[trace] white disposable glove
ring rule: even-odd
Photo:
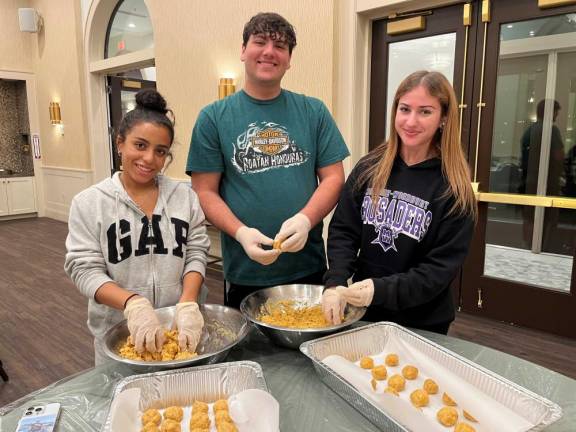
[[[298,252],[305,246],[311,226],[311,222],[307,216],[301,213],[298,213],[285,221],[282,225],[274,240],[276,242],[280,242],[282,252]]]
[[[149,300],[143,297],[137,296],[129,300],[124,311],[124,315],[127,320],[128,328],[137,352],[142,353],[145,347],[148,352],[157,352],[161,351],[165,339],[164,330]]]
[[[173,327],[178,330],[178,341],[180,349],[185,350],[187,349],[191,352],[195,352],[197,346],[200,340],[204,324],[204,320],[197,303],[191,301],[189,302],[181,302],[176,305],[176,309]]]
[[[372,279],[366,279],[352,284],[346,289],[342,293],[342,295],[346,301],[346,302],[358,307],[365,307],[370,305],[373,299],[374,291],[374,284]]]
[[[346,301],[341,293],[347,289],[342,286],[338,286],[335,288],[330,288],[325,290],[322,297],[322,310],[327,321],[335,325],[340,324],[342,320],[342,316],[344,315],[344,310],[346,305]]]
[[[273,246],[273,240],[263,234],[258,230],[254,228],[250,228],[246,226],[242,226],[237,231],[235,235],[236,240],[241,244],[249,258],[263,265],[268,265],[273,263],[278,257],[281,251],[274,249],[266,250],[262,249],[261,245]]]

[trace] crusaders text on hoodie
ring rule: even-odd
[[[378,201],[374,204],[371,197],[372,189],[365,186],[358,188],[355,184],[360,171],[367,168],[365,159],[360,161],[349,176],[330,224],[327,248],[329,269],[325,276],[325,287],[346,286],[349,277],[355,282],[370,278],[374,281],[374,297],[365,318],[372,321],[391,321],[410,327],[423,327],[452,322],[455,316],[450,284],[466,257],[473,232],[473,218],[460,215],[457,210],[450,212],[454,202],[453,198],[446,194],[447,182],[442,173],[441,159],[434,158],[409,166],[398,156],[385,189],[379,192]]]

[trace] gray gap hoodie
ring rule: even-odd
[[[158,175],[159,197],[150,221],[125,191],[117,174],[83,191],[73,198],[69,218],[69,232],[66,241],[65,271],[83,294],[89,298],[88,315],[88,327],[97,340],[101,339],[107,330],[123,319],[123,312],[95,302],[94,296],[99,287],[108,282],[115,282],[121,287],[148,298],[156,308],[175,305],[182,294],[182,279],[185,274],[192,271],[205,275],[206,258],[210,243],[206,230],[204,215],[196,195],[189,185]]]

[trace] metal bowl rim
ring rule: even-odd
[[[232,310],[238,313],[244,320],[243,324],[236,340],[217,351],[196,356],[189,359],[166,361],[143,361],[127,359],[120,356],[108,348],[107,340],[110,334],[116,329],[126,324],[126,319],[116,324],[105,333],[103,349],[109,357],[117,361],[131,365],[138,366],[159,366],[168,367],[195,363],[204,359],[216,356],[230,349],[242,341],[247,335],[250,329],[246,317],[237,310],[226,306],[214,304],[202,304],[199,309],[214,309],[216,310],[221,309]],[[162,311],[175,308],[175,306],[168,306],[170,307],[159,308],[155,311]]]
[[[318,328],[291,328],[272,325],[261,321],[251,317],[246,310],[247,308],[246,304],[249,298],[255,296],[255,294],[265,291],[271,291],[281,287],[296,285],[303,285],[315,287],[323,287],[323,285],[311,284],[285,284],[266,288],[256,291],[246,296],[242,301],[240,305],[240,311],[247,320],[257,325],[275,330],[294,332],[305,333],[332,332],[341,328],[344,328],[360,320],[364,315],[366,311],[365,307],[350,306],[360,311],[359,316],[349,321],[346,321],[341,324]]]

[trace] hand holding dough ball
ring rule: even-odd
[[[458,419],[458,411],[453,407],[447,406],[449,407],[444,407],[440,409],[437,413],[437,418],[440,423],[445,426],[450,427],[454,426]]]
[[[360,361],[360,367],[364,369],[372,369],[374,366],[374,361],[371,357],[365,356],[366,357],[362,357]]]
[[[399,362],[399,358],[397,354],[388,354],[385,359],[385,364],[390,367],[398,366]]]
[[[398,392],[403,391],[405,388],[406,381],[404,377],[398,374],[396,374],[391,376],[388,380],[388,385],[391,389],[392,388]]]
[[[381,365],[375,367],[371,369],[372,377],[375,379],[381,381],[381,380],[385,380],[387,376],[387,371],[385,366]]]
[[[436,382],[434,380],[430,379],[426,379],[423,385],[424,391],[425,389],[428,394],[437,394],[438,392],[438,386]]]
[[[409,380],[413,380],[417,378],[418,376],[418,368],[415,368],[417,367],[410,365],[406,365],[402,370],[402,374],[405,378]]]
[[[427,406],[429,402],[429,397],[425,390],[420,389],[416,389],[418,390],[413,391],[410,396],[410,399],[413,405],[418,408],[422,407]]]

